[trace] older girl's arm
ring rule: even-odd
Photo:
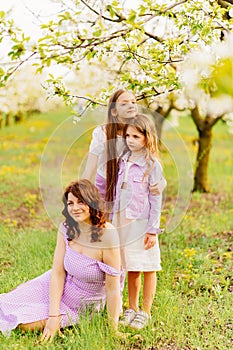
[[[84,172],[83,171],[82,178],[84,178],[90,180],[91,180],[94,175],[95,175],[97,166],[98,156],[94,154],[90,153],[89,152],[88,157]]]

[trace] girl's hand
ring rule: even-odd
[[[153,196],[157,196],[161,194],[165,188],[167,184],[167,182],[163,176],[159,181],[160,182],[156,183],[155,184],[150,186],[150,191]]]
[[[144,240],[144,248],[147,250],[153,247],[154,247],[154,246],[156,243],[156,234],[154,234],[146,233]]]
[[[160,195],[160,191],[159,188],[158,183],[155,184],[150,186],[150,191],[153,196],[157,196]]]
[[[59,331],[60,327],[60,324],[61,316],[58,316],[54,317],[49,317],[46,323],[41,339],[41,341],[47,341],[52,342],[52,341],[55,336],[57,331]]]

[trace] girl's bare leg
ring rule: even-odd
[[[128,274],[128,292],[129,304],[129,308],[134,310],[137,311],[138,309],[139,299],[139,295],[141,284],[141,273],[137,271],[129,271]]]
[[[153,300],[156,290],[156,273],[155,271],[152,271],[148,272],[144,272],[144,280],[143,293],[143,297],[142,310],[146,312],[150,315]]]

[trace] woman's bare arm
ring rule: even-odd
[[[60,327],[60,303],[64,287],[65,277],[66,276],[64,268],[65,244],[63,234],[58,229],[57,241],[54,256],[50,282],[49,296],[50,300],[49,311],[49,317],[46,323],[42,336],[41,340],[52,341],[56,333]]]
[[[106,274],[106,285],[107,307],[108,317],[110,325],[115,329],[117,328],[120,310],[121,305],[120,284],[120,276],[113,276]],[[121,267],[121,263],[118,233],[114,226],[109,223],[107,223],[108,230],[103,238],[103,242],[105,245],[105,249],[103,249],[103,262],[108,265],[111,266],[120,272]]]

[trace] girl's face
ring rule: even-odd
[[[126,136],[126,142],[129,149],[133,152],[137,152],[144,148],[146,141],[146,139],[144,135],[136,129],[137,128],[133,126],[129,126],[127,127]]]
[[[121,122],[126,122],[128,118],[129,119],[134,118],[136,115],[138,110],[137,105],[136,99],[134,95],[132,93],[128,92],[125,92],[121,94],[118,99],[117,99],[115,108],[112,110],[112,114],[118,117],[118,120]]]
[[[67,203],[69,215],[77,222],[84,222],[89,223],[90,221],[90,210],[88,205],[82,202],[76,197],[71,193],[68,193],[68,196]]]

